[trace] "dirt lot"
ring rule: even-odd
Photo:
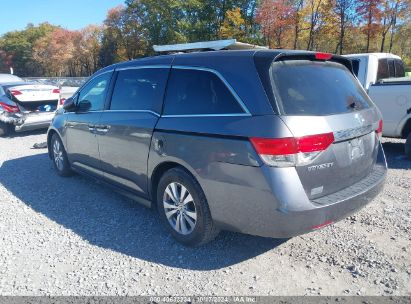
[[[57,176],[45,151],[30,149],[34,143],[45,141],[44,131],[0,139],[0,295],[260,295],[411,295],[411,162],[402,157],[402,141],[390,140],[384,143],[390,169],[384,191],[374,202],[354,216],[323,230],[287,240],[268,239],[232,233],[223,233],[212,243],[200,248],[186,248],[174,242],[166,233],[155,213],[119,195],[89,179],[79,176],[64,179]]]

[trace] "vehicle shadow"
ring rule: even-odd
[[[42,129],[33,130],[29,131],[17,132],[14,131],[9,134],[8,134],[6,138],[19,138],[29,136],[46,134],[48,129],[46,128]]]
[[[407,158],[404,153],[404,143],[398,142],[393,142],[387,141],[382,144],[386,155],[387,163],[389,168],[396,169],[411,169],[411,161],[407,159]]]
[[[113,250],[136,258],[169,266],[195,270],[205,270],[218,269],[236,264],[259,255],[272,249],[287,241],[283,239],[273,239],[250,236],[236,233],[222,232],[215,241],[198,248],[189,248],[176,243],[169,235],[166,229],[161,223],[155,211],[146,208],[114,192],[91,179],[76,175],[70,178],[62,178],[57,175],[46,153],[5,161],[0,168],[0,183],[17,198],[37,212],[41,213],[53,221],[72,231],[93,245]]]

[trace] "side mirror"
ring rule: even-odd
[[[71,97],[65,100],[63,105],[63,109],[67,111],[72,111],[76,110],[76,106],[74,98]]]
[[[90,109],[92,105],[90,101],[88,100],[82,100],[80,101],[79,101],[76,108],[77,112],[88,112]]]

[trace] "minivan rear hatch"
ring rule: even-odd
[[[334,57],[328,54],[307,53],[307,55],[279,55],[270,64],[268,68],[269,84],[273,99],[272,105],[274,110],[284,122],[296,139],[302,143],[312,145],[314,153],[299,153],[295,167],[302,184],[309,198],[313,199],[333,193],[350,186],[367,177],[372,171],[377,159],[379,141],[376,132],[380,125],[380,114],[352,73],[351,63],[339,56]],[[323,141],[324,150],[315,148],[315,140]],[[311,152],[310,147],[305,147],[306,151]]]

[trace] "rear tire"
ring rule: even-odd
[[[199,184],[191,175],[181,168],[174,168],[167,171],[160,179],[157,189],[157,205],[160,216],[163,222],[174,238],[181,243],[188,246],[199,246],[211,241],[216,237],[219,232],[212,219],[208,204],[204,193]]]
[[[0,122],[0,137],[4,137],[8,136],[11,132],[12,128],[12,125],[4,123],[5,122]]]
[[[50,142],[51,144],[51,156],[53,163],[54,166],[56,170],[59,175],[65,177],[70,176],[74,173],[73,172],[70,167],[67,156],[66,152],[59,136],[55,133],[56,134],[53,134]]]
[[[411,159],[411,133],[409,134],[408,135],[408,136],[406,140],[405,147],[405,154],[410,161]]]

